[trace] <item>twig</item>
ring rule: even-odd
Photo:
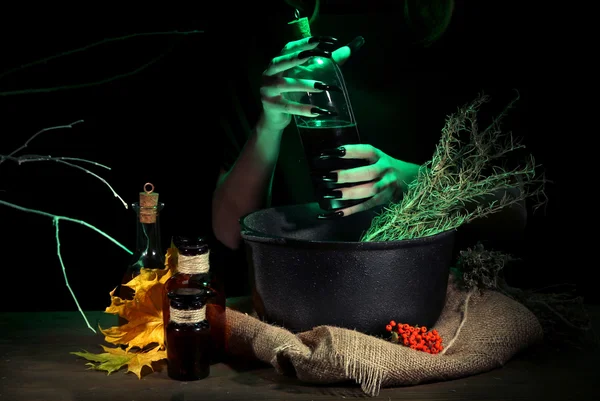
[[[560,313],[555,309],[545,302],[541,300],[532,299],[528,302],[544,306],[548,310],[551,312],[558,318],[567,326],[572,329],[582,331],[586,331],[591,329],[591,323],[584,327],[579,327],[575,325],[568,320]]]
[[[128,204],[124,200],[105,179],[101,177],[95,173],[83,167],[73,163],[68,162],[67,160],[77,161],[90,163],[110,170],[110,167],[95,162],[77,158],[59,157],[53,157],[49,156],[45,157],[41,156],[37,156],[32,158],[26,157],[27,158],[17,157],[19,158],[11,157],[7,157],[5,158],[17,162],[19,165],[25,162],[38,161],[54,161],[83,171],[86,173],[91,175],[99,180],[107,186],[111,191],[114,197],[118,198],[126,209],[128,208]]]
[[[7,202],[3,200],[0,200],[0,204],[14,208],[21,211],[37,214],[48,217],[54,219],[64,220],[83,225],[97,232],[111,241],[124,250],[130,254],[134,253],[116,240],[94,226],[84,221],[71,218],[64,216],[60,216],[37,210],[27,208]]]
[[[137,33],[111,38],[106,38],[97,42],[78,48],[67,51],[32,62],[17,67],[4,72],[0,76],[1,79],[8,75],[21,70],[41,64],[43,64],[58,58],[89,50],[89,49],[116,41],[126,40],[138,37],[147,36],[170,35],[187,35],[203,33],[205,31],[196,30],[188,31],[179,32],[181,31],[159,32]]]
[[[19,90],[0,92],[0,96],[10,96],[27,94],[48,93],[63,90],[80,89],[104,84],[128,77],[136,74],[144,70],[162,59],[173,50],[174,45],[165,52],[138,68],[132,71],[107,78],[97,81],[79,84],[68,85],[51,87]]]
[[[97,232],[111,241],[131,255],[134,253],[116,240],[94,226],[84,221],[62,216],[55,215],[41,211],[27,208],[4,201],[0,199],[0,204],[14,208],[21,211],[37,214],[52,218],[54,226],[56,227],[57,254],[59,259],[65,280],[66,285],[71,294],[80,313],[83,317],[88,327],[95,333],[97,332],[91,326],[80,306],[74,293],[69,284],[66,273],[66,269],[62,259],[62,256],[60,251],[59,228],[59,221],[61,220],[73,222],[84,226]]]
[[[84,159],[72,157],[54,157],[50,155],[46,156],[40,155],[29,154],[17,157],[11,156],[12,157],[0,155],[0,158],[4,158],[15,162],[19,165],[29,162],[50,161],[73,161],[77,162],[88,163],[111,171],[111,168],[105,165],[92,161]]]
[[[61,220],[57,218],[53,218],[53,223],[55,227],[55,235],[57,247],[57,253],[58,257],[62,270],[66,286],[69,291],[70,292],[79,312],[82,316],[88,327],[92,332],[96,333],[96,331],[90,324],[77,299],[74,292],[70,286],[66,272],[66,271],[60,250],[59,225],[59,220]]]
[[[34,155],[26,155],[15,157],[14,155],[28,146],[32,140],[42,133],[50,130],[66,128],[72,128],[75,124],[83,122],[83,119],[70,124],[42,129],[36,133],[21,146],[7,156],[0,155],[0,165],[6,160],[13,161],[20,165],[25,162],[44,161],[53,161],[64,164],[71,167],[79,169],[95,177],[105,184],[111,191],[114,197],[118,198],[126,209],[128,208],[128,204],[123,199],[106,180],[89,170],[72,162],[82,162],[91,164],[110,170],[110,167],[101,164],[96,162],[79,158],[65,157],[58,157]]]
[[[114,197],[118,198],[122,203],[127,210],[128,206],[127,204],[124,200],[112,187],[106,180],[96,174],[85,168],[75,164],[62,160],[55,160],[56,162],[64,164],[71,167],[79,169],[91,175],[99,180],[105,184],[111,191]]]
[[[45,128],[37,132],[31,137],[21,146],[12,152],[7,156],[0,155],[0,165],[8,158],[13,156],[20,151],[28,147],[29,143],[39,136],[41,134],[48,131],[59,129],[71,129],[74,125],[85,122],[83,120],[79,120],[69,124]]]

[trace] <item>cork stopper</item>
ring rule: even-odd
[[[140,207],[139,218],[141,223],[156,223],[157,210],[159,195],[158,193],[154,192],[154,185],[151,183],[147,183],[143,187],[144,191],[139,193],[139,203]]]
[[[293,21],[289,22],[287,26],[287,40],[290,41],[300,40],[301,39],[312,36],[311,32],[309,19],[307,17],[303,17]]]

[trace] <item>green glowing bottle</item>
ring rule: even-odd
[[[354,115],[342,72],[338,64],[332,58],[315,56],[310,58],[304,63],[287,71],[286,76],[291,78],[313,80],[326,85],[326,89],[321,92],[285,92],[285,98],[294,102],[312,105],[316,116],[309,117],[294,115],[294,119],[304,150],[315,192],[320,208],[326,211],[331,211],[352,206],[365,201],[367,199],[345,200],[337,199],[333,195],[336,189],[358,184],[338,184],[330,172],[337,170],[343,170],[367,165],[368,161],[361,159],[346,159],[324,154],[325,151],[334,149],[349,144],[357,144],[361,142],[358,127]],[[307,18],[302,18],[291,23],[295,25],[296,39],[307,37],[311,35]]]

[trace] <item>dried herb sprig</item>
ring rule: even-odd
[[[512,256],[503,252],[485,249],[483,245],[479,242],[473,248],[469,248],[460,251],[459,256],[456,262],[455,266],[452,270],[462,290],[467,291],[477,290],[481,293],[486,290],[500,290],[504,285],[502,278],[503,271],[506,265],[518,260]]]
[[[594,331],[582,297],[578,296],[573,285],[567,284],[531,290],[512,287],[505,280],[502,273],[507,264],[518,260],[512,256],[499,251],[485,249],[482,244],[478,243],[473,247],[461,251],[453,271],[459,287],[466,291],[476,290],[482,293],[487,290],[497,291],[509,297],[527,307],[538,319],[543,329],[546,343],[553,346],[597,347],[600,343]],[[562,291],[556,291],[562,287]]]
[[[480,95],[477,99],[447,118],[441,137],[431,160],[422,166],[416,180],[411,183],[402,200],[390,205],[374,218],[369,228],[362,236],[361,241],[389,241],[410,239],[429,236],[453,229],[473,220],[493,213],[531,197],[543,195],[545,179],[536,173],[537,164],[531,155],[523,166],[508,170],[502,166],[508,153],[525,147],[514,139],[511,133],[502,133],[500,126],[501,121],[519,98],[514,99],[484,131],[479,129],[477,115],[481,106],[489,101],[489,96]],[[513,187],[518,183],[521,191],[505,192],[501,199],[485,202],[486,198]]]

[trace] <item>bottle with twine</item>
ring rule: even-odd
[[[144,268],[149,269],[165,269],[165,254],[163,251],[161,242],[160,213],[164,207],[164,203],[159,202],[159,193],[154,191],[154,185],[148,182],[143,186],[143,190],[139,194],[139,200],[131,205],[135,213],[136,221],[136,246],[130,263],[126,269],[119,290],[119,296],[124,299],[132,299],[134,294],[130,288],[123,285],[135,277],[140,274],[140,269]]]
[[[165,284],[165,297],[169,293],[181,288],[195,288],[204,289],[208,284],[210,280],[209,276],[210,266],[209,260],[210,252],[207,242],[201,237],[174,236],[172,243],[177,251],[177,261],[173,275],[169,278]],[[165,325],[168,323],[168,313],[164,313]],[[168,311],[165,304],[165,312],[169,312]]]
[[[224,356],[225,336],[225,294],[219,281],[210,270],[210,249],[206,240],[202,237],[175,236],[173,240],[173,245],[177,250],[177,262],[173,276],[165,284],[165,289],[163,309],[163,316],[165,328],[174,317],[181,323],[180,318],[171,315],[172,309],[168,307],[169,295],[182,289],[197,289],[208,292],[206,307],[206,318],[209,323],[212,342],[211,360],[216,363]]]
[[[165,328],[165,336],[167,347],[168,376],[172,379],[183,381],[191,381],[203,379],[210,375],[211,358],[213,351],[210,328],[206,313],[207,309],[206,301],[211,295],[210,290],[198,288],[179,288],[174,291],[169,292],[168,296],[170,301],[169,305],[170,317],[169,323]]]

